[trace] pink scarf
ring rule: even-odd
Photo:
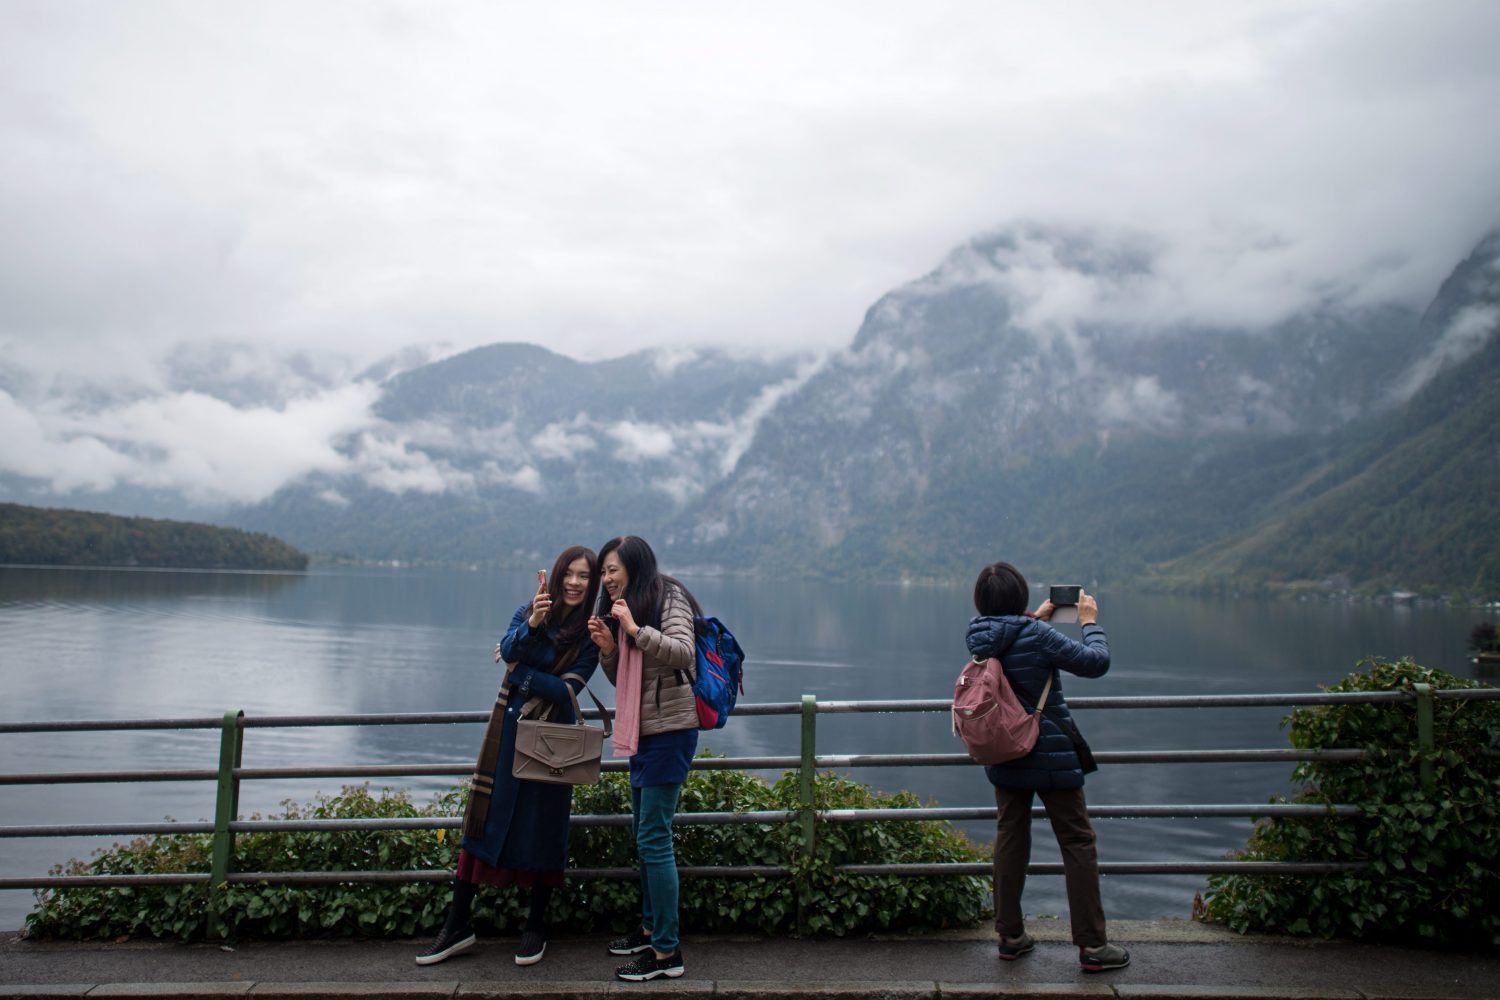
[[[616,712],[612,742],[616,757],[630,757],[637,753],[639,740],[641,695],[643,675],[643,655],[634,642],[626,637],[622,628],[620,632],[619,655],[616,677]]]

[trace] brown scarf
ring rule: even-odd
[[[463,836],[478,838],[483,836],[494,788],[495,777],[501,750],[504,723],[513,664],[508,663],[505,676],[489,719],[477,761],[475,771],[470,780],[470,791],[463,821]],[[581,639],[560,656],[549,671],[554,675],[562,675],[577,658],[582,644]],[[542,717],[550,714],[554,707],[539,697],[533,697],[523,706],[521,715]]]

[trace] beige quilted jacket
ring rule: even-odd
[[[645,736],[685,729],[697,729],[698,721],[691,684],[695,677],[695,642],[691,608],[681,590],[669,584],[663,607],[660,629],[642,625],[634,640],[643,657],[641,720],[640,736]],[[618,648],[607,656],[601,655],[600,662],[610,682],[615,684],[618,664]]]

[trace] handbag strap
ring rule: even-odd
[[[1065,717],[1059,714],[1045,710],[1047,695],[1053,678],[1057,676],[1055,668],[1049,676],[1047,687],[1043,692],[1042,699],[1038,704],[1037,711],[1053,722],[1069,739],[1082,758],[1084,754],[1090,753],[1088,745],[1077,725],[1070,717]]]
[[[573,705],[577,725],[584,725],[582,710],[577,695],[572,686],[566,683],[570,679],[576,681],[589,695],[600,712],[604,725],[604,736],[611,737],[613,730],[610,713],[588,686],[586,679],[575,673],[569,672],[561,675],[559,679],[563,680]],[[522,707],[519,713],[520,718],[534,717],[542,720],[551,713],[554,704],[539,696],[533,696]],[[508,700],[510,692],[510,673],[508,669],[502,685],[501,695]]]
[[[613,731],[611,715],[588,686],[585,678],[573,673],[566,673],[560,676],[563,681],[576,680],[589,695],[600,712],[604,725],[604,735],[608,737],[612,736]],[[578,725],[584,725],[583,714],[578,698],[571,685],[566,685],[575,711],[575,717]]]
[[[1056,676],[1056,671],[1054,670],[1049,672],[1048,678],[1040,697],[1036,704],[1033,714],[1040,714],[1044,711],[1053,681]]]

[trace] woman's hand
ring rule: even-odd
[[[599,649],[602,656],[609,656],[614,654],[616,647],[616,642],[607,625],[602,618],[590,617],[587,622],[587,627],[591,638]]]
[[[1049,599],[1039,606],[1033,616],[1037,619],[1045,622],[1049,621],[1056,608]]]
[[[552,604],[551,597],[545,584],[541,584],[533,600],[531,612],[527,619],[528,625],[531,629],[536,629],[544,622]]]
[[[611,616],[615,618],[623,630],[630,638],[634,638],[639,631],[639,627],[634,620],[627,602],[622,598],[614,601],[611,611]]]
[[[1081,590],[1078,602],[1078,617],[1080,625],[1097,624],[1098,610],[1096,599]]]
[[[497,663],[501,662],[503,654],[502,653],[502,646],[497,643],[494,652],[494,661]]]

